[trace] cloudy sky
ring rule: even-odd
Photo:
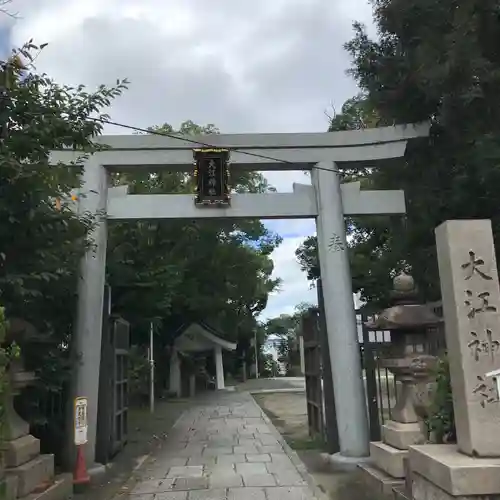
[[[140,127],[167,122],[175,126],[188,119],[201,124],[215,123],[223,133],[292,132],[324,132],[328,125],[324,110],[340,107],[345,100],[357,92],[356,84],[344,74],[350,60],[341,45],[351,37],[351,24],[355,19],[371,26],[371,9],[367,0],[13,0],[7,9],[18,14],[16,21],[4,16],[0,17],[0,49],[2,53],[33,38],[35,43],[49,43],[36,62],[36,67],[61,83],[89,85],[114,84],[117,78],[127,78],[131,83],[128,91],[114,103],[110,111],[113,120]],[[284,280],[281,292],[271,297],[264,317],[292,312],[297,302],[315,302],[315,291],[311,290],[295,259],[294,252],[306,235],[314,234],[314,223],[310,221],[273,221],[266,224],[284,237],[284,243],[274,252],[275,274]],[[266,175],[279,192],[291,191],[293,182],[309,182],[302,172],[274,172]],[[128,133],[122,129],[108,128],[107,133]]]

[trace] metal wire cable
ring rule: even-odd
[[[194,139],[190,139],[189,137],[177,135],[175,134],[151,129],[147,129],[139,127],[121,123],[99,118],[88,118],[94,121],[127,129],[148,134],[171,138],[176,140],[185,141],[197,145],[215,149],[222,148],[222,146],[215,146],[205,142],[201,142]],[[223,147],[226,149],[250,156],[291,165],[295,165],[295,163],[290,161],[276,158],[269,156],[247,151],[233,147]],[[331,169],[315,166],[314,164],[313,168],[330,172],[341,173],[338,169]]]

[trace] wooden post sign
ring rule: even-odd
[[[230,203],[229,180],[229,149],[212,148],[210,149],[195,149],[193,153],[195,169],[194,173],[196,188],[195,205],[200,206],[228,206]]]
[[[79,397],[75,399],[74,408],[74,444],[78,446],[86,444],[88,440],[88,402],[87,398],[83,397]]]

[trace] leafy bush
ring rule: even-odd
[[[138,404],[142,403],[144,399],[149,393],[149,386],[150,368],[146,353],[139,346],[132,346],[129,352],[129,374],[129,396],[132,402]]]
[[[430,411],[430,416],[425,422],[432,441],[438,443],[447,443],[456,441],[456,433],[452,393],[448,362],[445,356],[439,362],[436,374],[436,383],[435,390]]]

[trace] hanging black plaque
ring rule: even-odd
[[[195,204],[201,206],[211,205],[226,206],[230,204],[229,182],[229,150],[212,148],[214,149],[195,149],[193,152],[195,167],[194,173],[196,188]]]

